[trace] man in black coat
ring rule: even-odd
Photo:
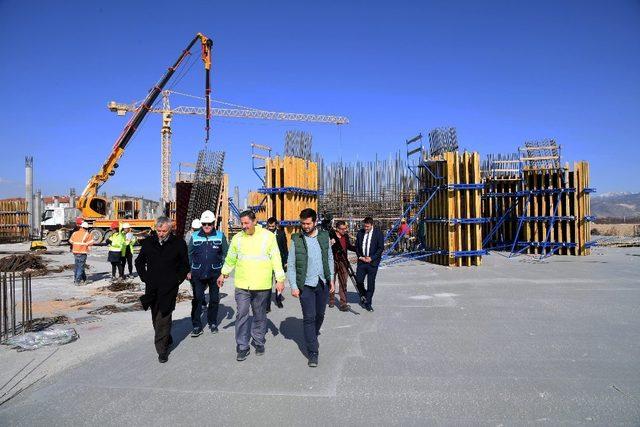
[[[278,221],[274,216],[267,219],[266,229],[272,232],[276,235],[276,239],[280,254],[284,271],[287,272],[287,266],[288,252],[287,239],[284,230],[278,226]],[[283,303],[284,297],[276,290],[275,301],[277,308],[283,308]],[[270,292],[267,308],[267,313],[271,312],[271,294]]]
[[[362,302],[366,310],[371,312],[374,311],[372,305],[372,299],[375,289],[375,280],[379,264],[380,263],[384,247],[384,236],[382,232],[379,228],[374,227],[374,222],[372,217],[366,217],[364,220],[364,228],[357,233],[356,242],[356,252],[358,259],[356,273],[356,281],[360,287],[364,286],[365,276],[367,280],[366,295]]]
[[[184,240],[175,236],[171,232],[171,220],[166,217],[159,217],[156,222],[156,233],[142,241],[141,249],[135,263],[136,270],[140,278],[145,284],[145,294],[141,299],[143,306],[151,308],[153,326],[155,333],[155,345],[160,363],[165,363],[168,359],[169,349],[172,343],[171,331],[172,313],[175,308],[179,285],[183,282],[190,271],[187,246]]]

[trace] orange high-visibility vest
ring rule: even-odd
[[[94,243],[92,238],[89,232],[82,228],[74,232],[69,240],[70,244],[72,244],[72,252],[75,254],[87,254],[89,251],[89,247]]]

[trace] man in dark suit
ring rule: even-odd
[[[171,220],[166,217],[159,217],[156,222],[156,232],[142,241],[140,252],[135,262],[136,270],[140,278],[145,284],[145,294],[141,299],[143,306],[151,308],[153,326],[155,333],[155,345],[160,363],[167,363],[169,350],[173,340],[171,336],[172,313],[175,308],[179,285],[184,281],[190,271],[190,267],[187,246],[184,240],[175,236],[171,232]]]
[[[380,263],[384,247],[384,236],[382,232],[379,228],[374,227],[374,222],[372,217],[366,217],[364,220],[364,228],[359,231],[356,238],[356,252],[358,259],[356,273],[356,281],[360,287],[364,287],[365,276],[367,280],[366,296],[361,299],[365,309],[370,312],[374,311],[372,305],[372,299],[375,289],[375,280],[379,264]]]
[[[285,272],[287,271],[287,264],[288,254],[287,239],[284,230],[278,226],[278,221],[274,216],[267,219],[266,229],[270,231],[276,235],[276,239],[282,262],[282,265]],[[283,308],[283,302],[284,298],[282,294],[276,290],[275,301],[277,308]],[[267,308],[267,313],[271,312],[271,294],[270,292]]]

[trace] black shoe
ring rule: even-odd
[[[261,356],[265,354],[265,347],[263,346],[255,346],[255,352],[256,356]]]
[[[239,350],[237,353],[236,361],[244,361],[248,356],[250,352],[249,348],[245,350]]]
[[[373,307],[369,304],[368,303],[365,307],[366,310],[370,312],[373,312],[374,311]]]
[[[271,305],[267,306],[266,311],[266,313],[270,313],[271,311],[271,306],[269,306]]]
[[[213,334],[217,334],[219,331],[217,325],[213,324],[209,325],[210,332]]]
[[[308,366],[311,367],[317,367],[318,365],[318,354],[309,354],[308,359]]]
[[[367,305],[367,301],[366,297],[362,296],[361,295],[359,305],[364,308],[366,308]]]
[[[168,360],[168,355],[166,354],[160,354],[158,357],[158,361],[161,363],[166,363]]]
[[[334,308],[335,304],[330,302],[328,305],[329,308]]]
[[[281,296],[276,296],[275,303],[278,308],[282,309],[283,307],[283,302],[282,304],[283,297]]]
[[[196,327],[192,330],[191,335],[191,337],[196,337],[200,336],[203,332],[203,329],[200,327]]]
[[[343,312],[346,312],[350,310],[350,306],[347,304],[343,304],[345,305],[340,305],[339,310]]]

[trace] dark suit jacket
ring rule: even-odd
[[[384,248],[384,236],[380,228],[374,227],[372,231],[371,240],[369,247],[369,255],[371,258],[371,265],[374,267],[378,267],[381,259]],[[362,247],[365,233],[364,228],[358,231],[356,239],[356,251],[358,258],[365,256],[362,252]],[[358,260],[358,264],[362,263],[362,261]]]
[[[287,262],[288,258],[288,251],[287,240],[286,235],[284,230],[278,227],[275,232],[276,239],[279,250],[280,255],[283,268],[286,271]]]
[[[151,304],[155,302],[164,316],[174,310],[179,286],[185,279],[190,270],[190,266],[188,258],[187,246],[184,240],[171,235],[164,244],[160,245],[157,235],[152,235],[142,241],[140,253],[135,261],[136,270],[140,278],[146,285],[145,294],[147,303]]]

